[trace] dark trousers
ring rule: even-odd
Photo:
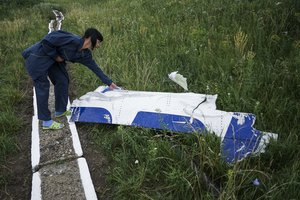
[[[48,73],[49,79],[50,79],[54,86],[55,100],[55,111],[59,112],[63,112],[67,110],[66,109],[68,101],[68,95],[69,77],[67,71],[65,67],[65,62],[61,62],[63,63],[56,63],[49,68]],[[51,120],[51,113],[48,107],[49,92],[50,84],[47,75],[43,75],[34,80],[33,79],[36,93],[37,103],[38,115],[38,119],[45,121],[47,120]]]

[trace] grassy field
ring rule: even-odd
[[[272,142],[265,154],[229,166],[219,158],[220,140],[213,136],[201,136],[197,134],[181,134],[129,127],[90,124],[89,129],[96,147],[104,151],[110,161],[108,195],[113,199],[300,199],[300,143],[299,139],[300,123],[300,2],[296,0],[275,1],[271,0],[260,1],[188,0],[140,0],[124,1],[118,0],[86,1],[54,0],[45,2],[22,1],[22,5],[13,1],[1,1],[0,63],[1,67],[0,80],[0,166],[5,167],[6,157],[17,151],[14,139],[22,126],[22,117],[16,108],[27,96],[22,89],[29,79],[24,69],[20,51],[40,39],[48,32],[47,27],[53,8],[60,9],[66,15],[62,29],[81,35],[86,28],[93,27],[100,29],[104,36],[103,48],[94,52],[95,59],[106,73],[120,86],[134,90],[182,92],[180,88],[167,79],[167,74],[175,70],[187,77],[190,91],[199,93],[218,94],[217,108],[226,111],[250,112],[257,116],[256,129],[279,133],[278,142]],[[75,64],[70,69],[74,98],[80,96],[102,84],[93,73],[83,66]],[[0,184],[5,184],[5,176],[0,174]],[[259,179],[260,185],[252,184],[255,179]]]

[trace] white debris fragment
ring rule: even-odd
[[[187,83],[187,79],[180,74],[178,74],[178,71],[173,71],[175,72],[172,72],[168,75],[170,79],[179,85],[183,88],[184,88],[185,91],[188,91]]]

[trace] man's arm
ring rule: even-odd
[[[86,66],[91,70],[100,78],[103,83],[109,86],[111,86],[113,82],[110,78],[108,78],[97,64],[92,58],[90,51],[87,56],[77,61],[78,62]]]

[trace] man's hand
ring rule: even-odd
[[[119,89],[119,87],[114,83],[112,83],[109,87],[110,90],[117,89]]]
[[[64,62],[64,59],[62,57],[58,56],[57,56],[55,60],[57,62]]]

